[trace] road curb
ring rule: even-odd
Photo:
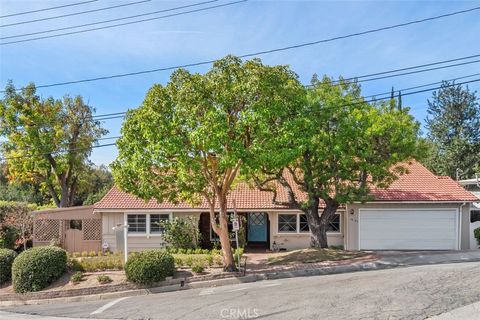
[[[260,281],[281,279],[299,277],[315,276],[324,275],[376,270],[387,269],[397,267],[402,265],[379,262],[370,262],[361,264],[326,267],[313,269],[307,269],[273,272],[248,274],[240,277],[232,277],[205,281],[187,282],[181,282],[173,284],[150,288],[129,290],[116,292],[89,295],[85,295],[47,299],[18,300],[4,301],[0,301],[0,307],[9,307],[23,305],[35,305],[61,303],[82,302],[94,301],[119,298],[124,297],[145,295],[185,290],[203,288],[215,287]]]

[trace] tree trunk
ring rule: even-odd
[[[61,208],[70,207],[70,192],[68,184],[64,181],[62,181],[64,180],[60,181],[61,195],[59,206]]]
[[[228,231],[228,223],[227,208],[226,198],[219,201],[220,205],[220,212],[218,217],[219,223],[218,225],[215,218],[215,205],[210,204],[210,219],[213,231],[219,236],[223,255],[224,261],[224,270],[230,272],[238,271],[237,270],[233,256],[229,232]]]
[[[319,211],[318,207],[319,203],[319,199],[312,199],[311,203],[308,207],[303,210],[306,215],[310,230],[311,234],[311,247],[316,248],[328,248],[327,231],[328,226],[334,217],[335,213],[339,206],[338,202],[331,199],[325,201],[326,206],[321,215],[319,215]]]
[[[220,211],[219,215],[220,233],[219,235],[224,259],[224,270],[230,272],[238,271],[236,267],[232,251],[230,235],[228,229],[227,201],[226,197],[220,197],[219,199]]]

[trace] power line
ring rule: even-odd
[[[435,82],[430,83],[421,85],[404,88],[397,90],[393,91],[397,93],[401,91],[403,95],[408,95],[408,91],[434,85],[442,84],[445,82],[450,82],[471,77],[478,76],[480,75],[480,73],[476,73],[474,74],[468,75]],[[92,117],[99,121],[108,120],[113,119],[124,118],[127,112],[127,111],[123,112],[120,112],[96,115]],[[370,101],[386,100],[391,98],[390,96],[386,97],[377,97],[384,95],[391,95],[391,91],[387,91],[389,92],[385,92],[372,95],[364,96],[364,98],[374,98]],[[437,87],[421,92],[426,92],[436,90],[442,87]],[[451,86],[465,84],[463,83],[452,83]],[[96,119],[96,117],[105,117],[100,119]]]
[[[108,144],[98,145],[92,146],[88,148],[76,148],[72,149],[60,150],[33,155],[34,154],[9,157],[0,158],[0,161],[4,161],[27,157],[31,157],[35,156],[53,154],[62,152],[66,152],[82,150],[89,150],[87,149],[106,147],[116,145],[116,143],[110,143]],[[446,86],[442,86],[434,88],[420,90],[413,92],[408,92],[401,95],[404,96],[413,95],[440,89],[443,87],[447,87],[466,84],[480,81],[480,78],[460,83],[450,84]],[[380,100],[389,100],[391,97],[385,97],[381,98],[368,100],[365,100],[351,103],[350,105],[378,102]],[[101,138],[97,140],[117,139],[121,138],[121,136],[117,136],[115,137],[111,137]],[[402,91],[406,89],[399,89]]]
[[[17,13],[0,16],[0,18],[10,17],[15,16],[28,14],[33,13],[47,11],[62,8],[80,5],[95,2],[99,1],[97,0],[88,0],[90,1],[86,1],[70,4],[53,7],[35,10]]]
[[[76,151],[88,150],[96,148],[106,147],[116,145],[116,143],[107,143],[109,144],[98,145],[94,145],[89,147],[75,148],[67,149],[63,150],[59,150],[48,152],[37,154],[31,154],[8,157],[6,157],[0,158],[0,161],[4,161],[17,159],[22,158],[28,158],[36,156],[40,156],[53,154]]]
[[[453,82],[457,80],[474,77],[480,75],[480,73],[477,73],[468,75],[449,79],[415,86],[405,88],[398,90],[393,91],[397,93],[402,91],[405,96],[409,90],[417,89],[434,85],[441,84],[445,82]],[[93,115],[85,119],[85,121],[102,121],[116,119],[121,119],[125,117],[127,111],[123,111],[121,112],[109,113],[103,114]],[[365,96],[362,98],[375,98],[371,101],[376,101],[382,99],[389,99],[391,94],[391,90],[387,92],[379,93],[371,95]],[[40,125],[37,123],[28,124],[28,127],[36,126]],[[388,97],[378,97],[378,96],[388,95]],[[306,87],[311,87],[311,85],[303,85]],[[436,90],[435,89],[428,89],[430,90]],[[354,77],[349,79],[355,79]]]
[[[409,87],[398,90],[394,90],[394,94],[396,91],[397,95],[400,91],[406,91],[420,88],[434,85],[441,84],[445,82],[452,82],[458,80],[472,77],[480,75],[480,73],[477,73],[473,74],[449,79],[430,83],[426,84]],[[366,98],[372,98],[383,95],[391,95],[391,90],[387,92],[381,93],[373,95],[365,96],[363,97]]]
[[[403,71],[414,69],[418,68],[425,67],[452,62],[463,60],[480,57],[480,54],[477,54],[473,55],[461,57],[429,63],[413,66],[396,69],[368,74],[365,75],[352,77],[342,79],[348,81],[358,79],[369,77],[377,76],[385,74]],[[341,80],[337,80],[334,82],[338,82]]]
[[[249,0],[241,0],[232,2],[224,4],[218,5],[197,9],[162,16],[115,24],[106,26],[87,29],[76,31],[62,33],[48,36],[44,36],[26,39],[0,43],[0,45],[5,45],[32,41],[57,37],[94,31],[112,28],[122,26],[146,22],[161,19],[193,13],[204,11],[236,4],[247,1]],[[159,13],[172,11],[219,1],[220,0],[211,0],[204,2],[161,10],[155,12],[127,17],[114,19],[74,26],[48,30],[12,36],[0,37],[0,40],[22,37],[53,32],[78,28],[88,26],[107,23],[121,20],[130,19],[134,17],[156,14]]]
[[[123,4],[112,6],[95,9],[78,12],[67,14],[49,17],[31,20],[12,23],[0,25],[0,27],[6,27],[25,24],[56,19],[86,14],[96,12],[113,9],[123,7],[135,5],[140,4],[147,2],[149,2],[152,0],[142,0],[140,1]]]
[[[377,77],[366,79],[360,80],[357,82],[366,82],[378,80],[395,77],[400,76],[413,74],[426,72],[436,70],[442,69],[459,66],[480,62],[480,60],[475,60],[473,61],[472,61],[460,63],[444,66],[425,69],[415,71],[411,71],[392,75]]]
[[[469,12],[479,10],[480,7],[476,7],[465,10],[458,11],[436,16],[388,26],[345,35],[309,42],[267,50],[244,54],[239,56],[241,58],[245,58],[277,52],[295,49],[334,41],[367,34],[406,26],[421,23],[428,21],[444,18]],[[89,82],[111,79],[138,75],[178,69],[212,64],[215,60],[208,60],[199,62],[167,67],[146,70],[113,75],[90,78],[78,80],[55,83],[37,86],[37,88],[43,88]]]

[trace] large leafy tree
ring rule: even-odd
[[[175,71],[166,86],[154,85],[148,93],[141,107],[128,113],[122,128],[122,137],[118,142],[119,156],[112,166],[115,182],[123,189],[145,199],[155,198],[159,200],[198,202],[204,200],[209,206],[212,229],[220,238],[226,270],[235,269],[228,230],[227,211],[227,197],[242,169],[255,170],[263,160],[271,165],[275,162],[280,163],[290,151],[280,142],[290,134],[278,120],[284,118],[302,102],[303,89],[294,73],[284,66],[267,66],[256,60],[242,62],[239,58],[228,56],[215,62],[211,70],[204,74],[192,74],[183,69]]]
[[[51,97],[44,99],[37,95],[34,84],[29,85],[18,92],[11,82],[6,87],[4,99],[0,100],[0,135],[7,139],[0,144],[8,167],[9,179],[26,182],[41,183],[50,194],[55,203],[59,207],[68,207],[73,205],[75,195],[82,175],[89,165],[88,158],[92,147],[99,137],[107,133],[105,129],[101,128],[99,121],[92,120],[94,109],[85,103],[81,96],[72,97],[66,96],[62,99],[55,99]]]
[[[438,174],[447,175],[455,179],[457,176],[457,168],[467,177],[471,176],[475,173],[475,169],[480,163],[480,103],[477,101],[476,92],[470,91],[468,87],[463,87],[454,83],[444,82],[439,90],[434,92],[431,100],[428,100],[428,115],[426,120],[427,136],[431,143],[432,147],[429,155],[426,159],[426,164]]]
[[[51,198],[43,191],[40,183],[34,183],[32,182],[28,183],[24,182],[10,181],[8,177],[8,168],[5,163],[0,163],[0,201],[14,201],[21,202],[34,203],[38,205],[43,205],[49,203]]]
[[[297,110],[297,125],[291,128],[295,133],[291,143],[291,149],[297,152],[296,159],[283,169],[276,172],[270,171],[260,177],[255,177],[256,185],[263,190],[277,193],[279,188],[284,188],[288,196],[287,200],[279,203],[305,212],[311,234],[311,246],[324,248],[328,247],[326,232],[329,224],[333,219],[336,211],[341,204],[368,201],[372,186],[386,187],[403,169],[398,163],[410,158],[415,152],[418,125],[408,113],[408,109],[392,108],[388,102],[379,104],[369,104],[362,99],[360,89],[356,83],[340,80],[337,84],[327,77],[320,80],[314,77],[311,86],[307,91],[307,102],[302,108]],[[306,196],[301,198],[296,190],[295,183]],[[323,202],[324,208],[320,215],[319,208]]]

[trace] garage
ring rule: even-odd
[[[359,249],[384,250],[454,250],[459,249],[458,244],[458,213],[457,209],[361,209],[359,212]]]

